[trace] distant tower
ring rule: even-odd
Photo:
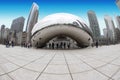
[[[8,28],[6,28],[4,32],[4,40],[9,40],[10,34],[9,36],[10,32],[10,29]]]
[[[27,43],[31,42],[31,32],[34,26],[37,22],[38,21],[39,7],[35,2],[34,4],[33,2],[32,7],[30,11],[30,13],[28,19],[26,28],[27,34]]]
[[[92,31],[94,40],[96,41],[97,40],[100,38],[100,30],[98,22],[97,17],[95,13],[95,12],[90,10],[89,12],[88,10],[88,14],[87,12],[88,16],[90,27]]]
[[[111,43],[115,43],[116,39],[116,36],[114,23],[111,17],[107,15],[106,14],[104,18],[106,25],[108,33],[107,31],[107,37],[110,42]]]
[[[116,4],[120,10],[120,0],[116,0]]]
[[[115,30],[116,34],[116,42],[119,43],[120,43],[120,31],[117,27]]]
[[[120,16],[116,16],[116,21],[118,29],[120,30]]]
[[[0,43],[4,44],[4,35],[5,29],[5,25],[1,25],[0,36]]]
[[[18,33],[19,32],[23,32],[23,30],[25,19],[24,17],[19,17],[15,19],[14,19],[11,26],[11,31],[16,31]]]

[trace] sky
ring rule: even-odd
[[[4,24],[5,26],[6,24],[6,27],[10,28],[13,18],[14,19],[18,17],[23,16],[25,19],[25,23],[24,28],[26,27],[26,23],[30,12],[31,7],[33,2],[36,2],[39,6],[39,20],[40,20],[46,16],[51,14],[58,13],[70,13],[77,16],[81,17],[86,23],[88,26],[89,24],[87,14],[87,13],[89,10],[93,10],[95,12],[98,19],[99,25],[102,33],[102,29],[106,27],[104,20],[104,15],[108,15],[112,17],[114,20],[115,25],[116,27],[115,16],[120,15],[120,9],[118,9],[117,4],[116,6],[115,0],[0,0],[0,25]]]

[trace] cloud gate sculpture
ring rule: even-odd
[[[66,13],[57,13],[55,14],[49,15],[41,20],[39,21],[41,22],[36,23],[32,30],[32,37],[31,41],[33,46],[37,48],[43,48],[45,47],[52,48],[50,47],[55,48],[72,48],[74,44],[78,47],[86,47],[90,45],[93,41],[92,35],[91,31],[82,19],[74,15]]]

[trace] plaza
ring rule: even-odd
[[[30,48],[29,50],[28,48],[16,47],[18,46],[14,47],[6,48],[5,45],[0,45],[0,80],[120,80],[120,47],[119,49],[120,44],[116,45],[106,46],[101,46],[98,48],[92,47],[94,48],[90,47],[83,49],[65,50],[60,50],[40,49]]]

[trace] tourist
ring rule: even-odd
[[[10,41],[6,40],[6,44],[5,42],[7,49],[9,46],[9,42]]]
[[[15,42],[11,41],[11,46],[14,47],[14,43]]]
[[[11,41],[9,41],[9,46],[11,46]]]
[[[30,42],[29,44],[28,42],[27,47],[30,48],[31,46]]]
[[[98,48],[98,41],[96,41],[96,48]]]

